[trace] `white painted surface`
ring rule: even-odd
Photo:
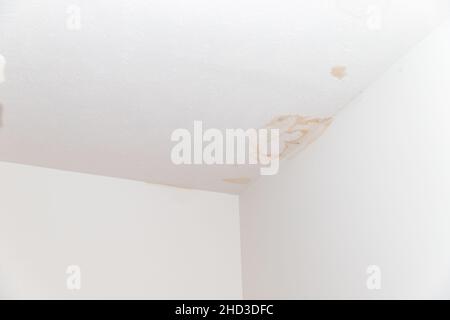
[[[278,176],[262,178],[241,195],[240,202],[244,298],[450,298],[450,58],[450,24],[446,23],[395,65],[338,115],[335,121],[320,139],[295,159],[282,163],[281,172]],[[381,290],[367,290],[366,267],[377,264],[381,270]]]
[[[208,192],[180,189],[118,179],[80,174],[0,162],[0,299],[56,298],[61,299],[95,298],[198,299],[235,298],[242,298],[239,232],[238,201],[237,196]],[[81,291],[71,291],[66,288],[66,268],[70,265],[78,265],[81,269]]]
[[[2,0],[0,4],[0,54],[6,59],[5,80],[0,87],[0,102],[3,106],[3,126],[0,130],[0,160],[89,173],[224,192],[237,192],[245,186],[227,183],[222,180],[244,177],[254,172],[245,166],[175,166],[170,161],[170,133],[177,128],[192,128],[193,120],[203,120],[206,128],[261,128],[276,115],[295,114],[311,116],[329,116],[349,101],[409,48],[439,24],[449,13],[449,0],[289,0],[285,1],[271,0],[134,0]],[[345,66],[347,75],[341,80],[329,75],[333,66]]]

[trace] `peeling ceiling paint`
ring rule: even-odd
[[[268,124],[264,127],[268,129],[279,129],[280,133],[280,152],[278,158],[283,159],[296,153],[302,150],[319,137],[332,122],[332,117],[322,118],[317,118],[298,115],[283,115],[275,118]]]

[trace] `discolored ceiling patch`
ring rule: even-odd
[[[341,80],[347,76],[347,70],[346,66],[335,66],[331,68],[330,73],[332,76],[340,80]]]
[[[333,118],[329,117],[323,118],[318,118],[296,115],[283,115],[275,118],[264,127],[268,129],[279,129],[280,137],[280,145],[279,158],[282,159],[297,152],[302,150],[322,135],[322,134],[331,123]]]

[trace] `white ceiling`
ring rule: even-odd
[[[222,180],[256,176],[254,168],[230,166],[174,166],[170,160],[170,133],[178,127],[191,128],[194,120],[203,120],[206,127],[229,128],[261,127],[275,116],[289,114],[312,116],[330,116],[354,97],[409,48],[425,36],[449,15],[449,1],[411,0],[315,0],[291,1],[269,0],[144,0],[138,1],[120,0],[0,0],[0,53],[6,60],[5,80],[0,86],[0,101],[3,111],[3,124],[0,130],[0,160],[193,188],[236,193],[245,186]],[[81,30],[66,29],[67,7],[77,3],[81,9]],[[346,75],[341,79],[331,74],[332,67],[345,67]],[[374,8],[382,13],[381,26],[371,14]]]

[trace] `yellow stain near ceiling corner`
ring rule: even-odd
[[[296,115],[283,115],[275,118],[264,127],[268,129],[279,129],[280,135],[280,149],[278,157],[281,159],[291,156],[307,147],[310,143],[314,142],[328,127],[331,123],[333,119],[332,117],[319,118]],[[270,157],[270,155],[266,155],[259,153],[259,156],[265,156]]]

